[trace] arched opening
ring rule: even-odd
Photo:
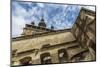
[[[30,61],[31,62],[32,61],[32,57],[25,57],[19,60],[21,64],[22,65],[26,65],[24,66],[28,65],[31,65]]]
[[[85,58],[88,53],[88,50],[84,50],[86,51],[83,51],[75,55],[71,58],[71,61],[74,62],[84,61]]]
[[[62,63],[66,63],[68,60],[68,55],[66,51],[66,49],[60,49],[59,51],[58,49],[58,54],[59,62]]]
[[[48,64],[52,63],[51,60],[51,58],[50,53],[44,53],[40,55],[41,60],[41,64]]]

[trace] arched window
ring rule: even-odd
[[[30,61],[32,61],[32,57],[25,57],[19,60],[22,66],[23,65],[31,65]]]
[[[59,62],[61,63],[66,63],[68,59],[68,55],[66,51],[66,49],[61,49],[59,50],[58,51]]]
[[[51,60],[51,58],[50,53],[44,53],[40,55],[41,63],[42,64],[48,64],[52,63]]]

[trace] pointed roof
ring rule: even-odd
[[[46,25],[43,17],[42,16],[41,20],[38,25],[40,27],[46,27]]]

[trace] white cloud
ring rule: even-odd
[[[38,6],[42,8],[44,7],[44,4],[42,3],[37,3]]]
[[[95,11],[95,6],[88,6],[84,5],[86,6],[79,6],[81,9],[82,7],[90,10]]]
[[[42,14],[42,10],[38,8],[41,7],[43,7],[43,4],[39,3],[38,4],[39,7],[32,7],[33,8],[28,10],[30,11],[28,11],[24,8],[17,2],[14,2],[12,3],[14,7],[13,9],[14,9],[12,12],[12,36],[19,36],[22,32],[23,28],[27,22],[28,24],[32,22],[31,21],[37,22],[36,23],[37,26],[39,21],[39,20]],[[32,3],[28,3],[24,2],[24,4],[26,4],[30,6],[32,5]],[[37,16],[37,17],[36,18],[36,16]]]
[[[84,6],[84,8],[89,9],[95,11],[95,7],[93,6]]]
[[[37,25],[38,25],[39,22],[41,18],[42,14],[44,14],[44,18],[47,25],[47,28],[50,28],[51,24],[56,28],[54,29],[60,29],[71,28],[73,23],[68,21],[68,18],[64,18],[68,16],[69,18],[68,14],[70,15],[68,11],[66,14],[66,8],[68,9],[67,10],[71,11],[75,13],[77,13],[73,11],[78,10],[77,8],[76,10],[77,6],[75,8],[71,8],[71,7],[67,8],[68,6],[70,5],[63,5],[49,4],[50,5],[41,3],[36,3],[37,5],[35,6],[34,7],[32,2],[24,2],[24,4],[30,6],[31,8],[32,9],[28,9],[28,11],[25,9],[29,7],[27,7],[23,6],[18,3],[19,2],[14,2],[13,4],[14,8],[13,8],[14,10],[12,12],[12,35],[14,36],[18,36],[22,33],[23,29],[23,27],[26,26],[24,25],[28,23],[28,24],[32,22],[30,21],[34,21],[36,26]],[[86,6],[82,6],[79,8],[83,7],[90,9],[95,9],[92,7],[87,6],[87,8]],[[59,12],[59,10],[57,14],[57,12],[53,12],[57,10],[54,10],[59,8],[63,11]],[[71,16],[70,16],[73,20],[74,14]],[[53,16],[50,18],[51,13]],[[70,18],[69,19],[70,21]]]
[[[21,33],[24,26],[26,22],[23,17],[19,16],[21,17],[17,16],[12,16],[12,36],[19,36]]]
[[[16,2],[12,4],[14,5],[12,6],[15,6],[12,16],[12,36],[19,36],[22,32],[22,30],[25,24],[27,23],[24,17],[27,16],[28,16],[28,15],[27,11],[23,8]]]

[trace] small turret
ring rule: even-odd
[[[31,24],[33,27],[35,25],[34,21],[32,21]]]
[[[51,29],[54,30],[54,26],[52,25],[51,24]]]
[[[46,25],[44,20],[43,17],[42,18],[38,25],[40,27],[45,27],[46,29]]]

